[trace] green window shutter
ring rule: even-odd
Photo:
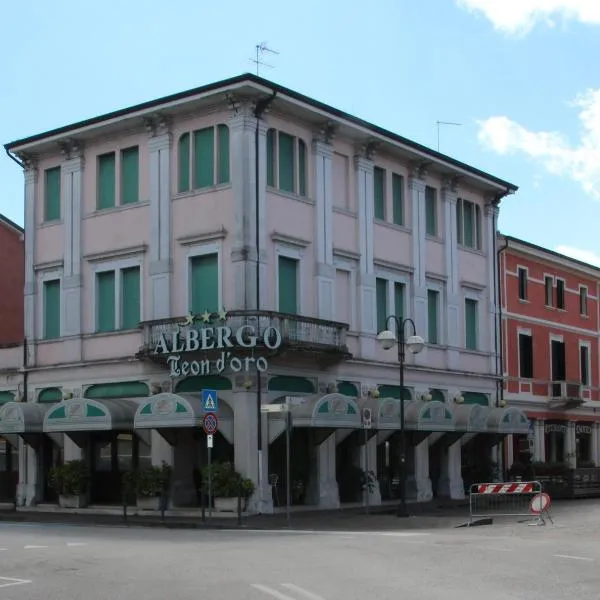
[[[190,189],[190,133],[186,133],[180,136],[178,144],[178,192],[184,192]]]
[[[375,166],[373,175],[374,179],[374,218],[382,220],[385,220],[385,170]]]
[[[477,331],[478,327],[477,320],[477,301],[472,299],[465,299],[465,348],[473,350],[477,350]]]
[[[96,330],[99,332],[107,332],[115,330],[115,271],[105,271],[97,274],[96,285],[97,285],[96,296],[96,301],[97,305],[96,312]]]
[[[464,246],[471,248],[475,247],[474,230],[474,206],[471,202],[465,201],[463,203],[464,234],[463,242]]]
[[[295,259],[283,256],[279,256],[278,261],[278,293],[279,297],[278,308],[279,312],[291,314],[298,314],[298,270],[299,262]]]
[[[475,223],[476,237],[475,244],[476,249],[481,250],[481,210],[479,205],[475,205]]]
[[[214,185],[214,165],[215,161],[214,150],[214,127],[210,127],[194,132],[194,188],[198,189]]]
[[[271,187],[275,187],[275,147],[276,131],[273,129],[269,129],[267,133],[266,139],[267,171],[267,185]]]
[[[388,314],[387,315],[388,297],[387,298],[388,290],[388,283],[386,279],[376,278],[376,317],[377,331],[378,333],[387,329],[387,325],[386,321]]]
[[[115,206],[116,179],[115,178],[115,152],[98,156],[98,186],[97,209],[107,209]]]
[[[307,196],[307,171],[306,167],[307,153],[306,143],[302,140],[298,140],[299,174],[299,196]]]
[[[404,314],[404,297],[405,287],[403,283],[396,282],[394,285],[394,313],[399,319],[403,318]]]
[[[44,281],[44,296],[43,300],[44,304],[44,339],[55,339],[60,337],[61,322],[60,307],[60,299],[61,289],[60,280]]]
[[[393,223],[397,225],[403,225],[404,223],[403,207],[404,201],[404,180],[403,176],[394,173],[392,176],[392,190],[393,212]]]
[[[459,197],[456,204],[456,214],[457,236],[457,243],[462,245],[463,241],[463,212],[462,207],[463,201]]]
[[[121,205],[139,202],[139,150],[137,146],[121,150],[121,196],[120,203]]]
[[[428,186],[425,189],[426,222],[426,234],[433,236],[437,236],[437,212],[436,189]]]
[[[293,193],[295,190],[295,184],[294,151],[295,139],[293,136],[279,132],[278,140],[279,146],[279,189]]]
[[[44,205],[44,219],[46,222],[61,219],[61,167],[57,167],[45,170]]]
[[[428,306],[428,342],[432,344],[439,344],[438,333],[438,325],[439,303],[439,293],[434,290],[428,290],[427,294]]]
[[[195,256],[190,259],[190,310],[196,314],[200,314],[206,311],[213,313],[219,311],[219,273],[218,254],[210,254]]]
[[[229,183],[230,179],[230,158],[229,129],[227,125],[221,124],[218,127],[218,177],[217,182],[220,184]]]
[[[140,320],[140,270],[138,266],[121,270],[121,329],[132,329],[138,327]]]

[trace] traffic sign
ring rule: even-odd
[[[212,449],[213,447],[213,436],[214,435],[210,434],[208,435],[207,436],[207,448]]]
[[[218,429],[218,418],[216,414],[212,413],[208,413],[204,416],[203,423],[203,427],[204,431],[207,435],[211,435],[215,434]]]
[[[370,408],[363,408],[362,413],[362,427],[365,429],[371,429],[372,427],[372,412]]]
[[[208,413],[214,413],[218,412],[218,404],[219,406],[217,391],[209,389],[202,389],[202,408],[203,412]]]

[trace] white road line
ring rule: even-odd
[[[49,547],[45,545],[27,545],[23,547],[25,548],[24,549],[46,549]]]
[[[14,586],[31,583],[31,580],[26,580],[11,578],[4,577],[0,577],[0,588]]]
[[[334,531],[312,530],[280,529],[271,530],[263,529],[244,529],[240,530],[229,530],[228,533],[251,533],[280,534],[278,535],[287,534],[320,535],[342,536],[355,535],[376,536],[407,537],[416,537],[431,536],[430,532],[393,532],[371,531]]]
[[[574,560],[578,560],[590,562],[593,562],[594,560],[593,558],[577,556],[570,555],[556,554],[555,553],[554,557],[568,559]]]
[[[476,545],[475,548],[492,551],[503,552],[513,552],[513,549],[505,548],[501,548],[490,546],[480,545]]]
[[[7,551],[7,548],[0,548],[0,551]]]
[[[288,583],[283,583],[281,585],[291,591],[295,592],[300,595],[310,600],[324,600],[324,598],[294,584]]]
[[[75,547],[86,546],[87,544],[88,543],[76,542],[71,542],[66,544],[69,547]]]
[[[270,587],[259,584],[251,584],[251,588],[252,587],[261,591],[279,600],[296,600],[292,597],[278,591]]]

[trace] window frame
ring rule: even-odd
[[[267,189],[274,190],[283,194],[288,194],[300,198],[310,198],[309,188],[310,188],[308,145],[302,137],[274,127],[270,127],[265,136],[267,138],[270,131],[274,131],[273,144],[273,162],[272,166],[273,172],[273,185],[269,184],[267,175],[269,167],[268,160],[268,152],[266,152],[265,177]],[[280,146],[279,139],[280,133],[292,137],[294,141],[293,149],[294,187],[294,191],[291,192],[280,188],[279,163],[279,150]],[[300,174],[300,142],[303,146],[305,158],[304,171],[305,169],[304,194],[300,192],[302,188]],[[265,143],[268,144],[268,138]]]
[[[429,283],[427,285],[427,292],[432,291],[437,293],[437,305],[436,309],[437,315],[437,342],[434,343],[429,341],[429,297],[427,297],[427,339],[426,343],[436,346],[443,346],[445,338],[443,334],[444,330],[444,321],[442,313],[443,299],[443,286],[439,284]]]
[[[591,367],[592,363],[591,356],[591,343],[588,341],[584,341],[580,340],[578,345],[579,351],[579,355],[578,359],[579,365],[580,382],[583,387],[592,387],[592,374]],[[586,348],[587,352],[587,362],[586,366],[587,374],[587,382],[584,382],[582,377],[583,371],[583,364],[581,360],[581,352],[582,348]]]
[[[351,321],[349,324],[350,331],[356,331],[357,327],[357,299],[355,291],[357,289],[356,285],[357,271],[357,265],[351,261],[334,258],[334,267],[335,271],[334,278],[333,301],[333,313],[338,320],[338,316],[335,308],[338,304],[336,297],[337,285],[336,287],[337,270],[348,272],[349,274],[350,288],[350,313]]]
[[[279,311],[279,258],[280,256],[298,261],[297,279],[298,277],[297,286],[298,293],[297,304],[297,314],[301,315],[305,314],[306,305],[304,300],[306,275],[307,277],[305,262],[303,259],[304,255],[303,249],[286,245],[282,243],[277,243],[275,247],[275,275],[274,298],[276,311]]]
[[[463,306],[463,346],[466,351],[473,352],[481,352],[481,299],[480,295],[473,293],[467,293],[464,295]],[[466,312],[467,300],[473,301],[476,303],[476,307],[475,316],[476,314],[475,332],[476,348],[469,348],[467,345],[467,325]]]
[[[389,186],[387,181],[388,177],[388,170],[378,165],[373,165],[373,221],[386,222],[388,221],[388,206],[387,208],[388,190]],[[382,183],[383,187],[382,192],[382,200],[383,216],[376,216],[376,200],[375,196],[376,180],[376,172],[382,172]]]
[[[439,238],[439,227],[438,204],[438,189],[433,186],[426,185],[424,192],[425,214],[425,235],[434,238]],[[427,190],[429,189],[433,191],[433,213],[434,233],[428,232],[427,229],[427,225],[428,221],[427,216]]]
[[[532,380],[534,377],[534,351],[532,331],[528,329],[517,328],[517,345],[518,367],[519,379],[525,379]],[[521,344],[520,340],[521,336],[530,338],[531,344],[531,375],[529,376],[523,374],[522,369],[522,363]]]
[[[62,296],[63,288],[63,273],[62,269],[53,268],[38,272],[37,276],[38,284],[38,298],[42,300],[37,303],[37,325],[36,329],[38,341],[45,341],[49,342],[56,341],[63,337],[65,320],[64,309],[64,304]],[[56,280],[60,280],[60,291],[61,291],[59,312],[60,314],[60,334],[58,338],[45,338],[45,304],[44,283]]]
[[[546,307],[550,308],[554,308],[554,283],[555,277],[552,275],[544,273],[544,302]],[[548,283],[550,283],[550,287],[548,289]]]
[[[387,281],[387,304],[386,309],[389,313],[385,316],[390,316],[390,307],[394,307],[395,313],[395,303],[394,284],[402,284],[404,288],[403,306],[404,312],[403,318],[407,318],[411,317],[410,304],[410,276],[385,269],[379,268],[375,268],[375,279],[383,279]],[[374,318],[375,330],[377,330],[377,303],[375,297],[374,306]]]
[[[456,206],[457,218],[457,245],[461,248],[481,253],[483,245],[481,206],[477,202],[460,197],[458,197]],[[464,228],[465,216],[465,203],[473,206],[473,236],[474,246],[465,244]],[[460,224],[458,216],[460,213]]]
[[[589,305],[588,303],[589,299],[588,290],[588,286],[580,284],[579,287],[579,304],[580,316],[589,317]]]
[[[43,192],[42,197],[43,201],[42,212],[42,224],[55,224],[61,222],[63,218],[62,196],[63,192],[63,174],[62,165],[55,166],[44,169],[43,174]],[[59,183],[58,194],[58,217],[54,218],[48,218],[48,171],[58,171],[58,179]]]
[[[558,310],[566,310],[566,295],[567,291],[566,280],[563,278],[557,277],[555,278],[556,290],[556,303],[555,308]],[[563,283],[562,284],[562,306],[559,306],[559,282]]]
[[[528,290],[529,270],[527,266],[517,265],[517,273],[518,293],[518,297],[520,301],[528,301]],[[524,274],[524,279],[522,282],[521,274]],[[523,290],[521,288],[523,283]],[[521,294],[522,290],[524,295]]]
[[[190,314],[192,306],[191,285],[192,263],[191,259],[195,257],[217,254],[218,282],[218,304],[219,308],[224,307],[223,284],[223,250],[221,241],[213,241],[200,244],[191,245],[187,249],[182,267],[184,269],[183,276],[185,283],[185,302],[184,309],[186,314]]]

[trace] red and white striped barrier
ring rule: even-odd
[[[482,494],[526,494],[534,492],[534,483],[530,482],[511,482],[509,483],[499,483],[489,484],[491,483],[479,484],[477,487],[477,493]]]

